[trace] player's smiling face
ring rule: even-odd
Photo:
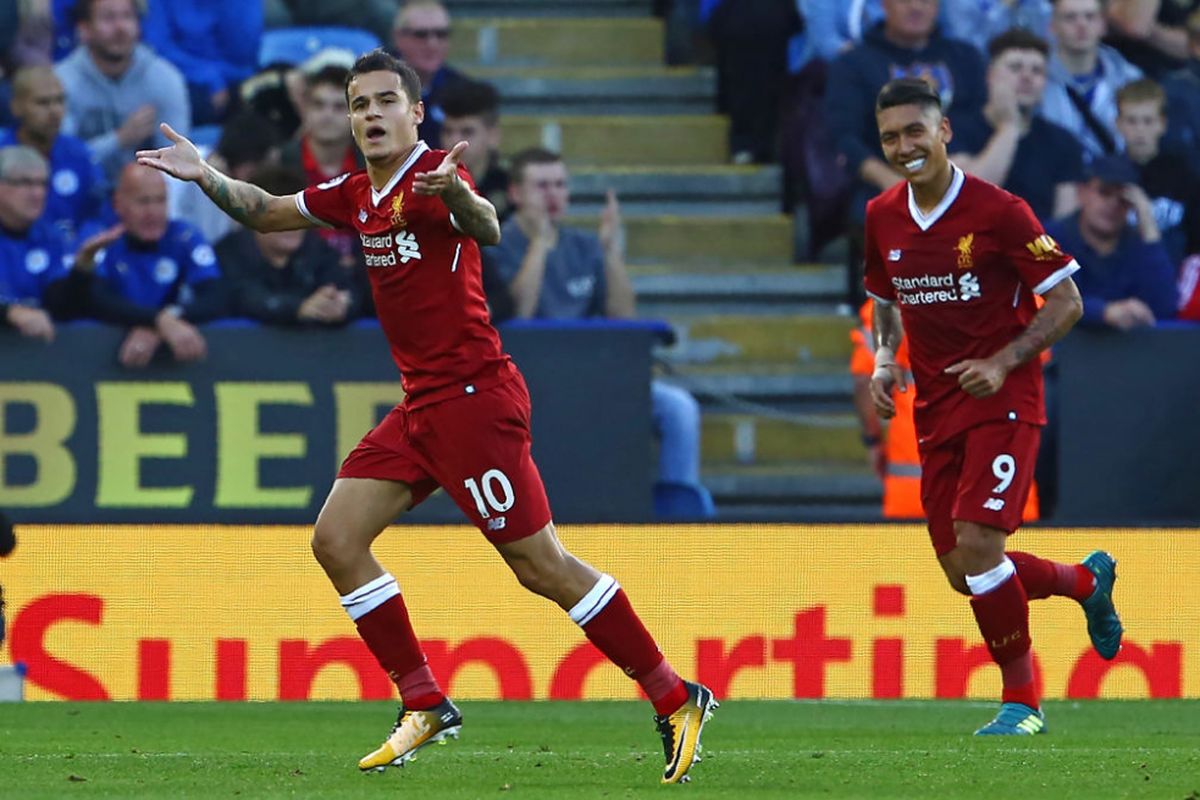
[[[881,147],[887,161],[911,183],[920,184],[933,180],[947,168],[947,145],[952,137],[949,122],[935,107],[923,108],[916,104],[906,104],[883,109],[877,113]]]
[[[350,119],[354,140],[368,162],[385,161],[410,149],[417,142],[417,125],[424,119],[424,106],[419,100],[414,104],[406,95],[400,76],[394,72],[380,70],[357,75],[350,83],[348,89]]]

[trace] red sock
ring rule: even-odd
[[[1028,599],[1041,599],[1053,596],[1065,596],[1081,601],[1087,599],[1093,591],[1095,586],[1093,574],[1081,564],[1064,564],[1043,559],[1027,553],[1013,551],[1006,554],[1014,564],[1021,582],[1025,589]]]
[[[596,585],[570,612],[572,619],[581,626],[588,639],[607,657],[628,675],[638,681],[659,715],[671,714],[687,701],[687,689],[680,677],[670,666],[632,607],[626,595],[609,575],[603,575]]]
[[[426,659],[411,624],[406,607],[400,594],[396,594],[355,621],[360,635],[380,664],[396,685],[406,708],[420,710],[434,707],[443,701],[444,696],[426,665]]]
[[[995,588],[983,594],[972,596],[970,602],[980,630],[993,660],[1001,667],[1004,702],[1018,702],[1036,709],[1040,706],[1032,671],[1031,643],[1028,622],[1028,599],[1019,576],[1013,575]]]

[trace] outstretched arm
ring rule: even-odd
[[[1043,295],[1045,303],[1037,312],[1028,327],[1011,342],[988,359],[970,359],[959,362],[947,368],[946,373],[958,375],[960,387],[973,397],[981,398],[995,394],[1000,389],[1009,373],[1019,366],[1031,360],[1066,334],[1083,315],[1083,301],[1073,280],[1067,276]]]
[[[137,163],[157,169],[181,180],[196,182],[215,204],[236,221],[259,232],[265,232],[309,228],[315,225],[298,210],[294,196],[275,196],[251,184],[231,178],[203,160],[194,144],[164,123],[160,126],[165,136],[174,143],[170,147],[139,151],[137,155]]]
[[[464,141],[456,144],[435,171],[414,174],[413,190],[418,194],[439,196],[451,213],[455,226],[464,234],[474,239],[481,245],[494,245],[499,243],[501,237],[498,217],[494,207],[487,199],[475,193],[457,172],[462,154],[469,145]]]

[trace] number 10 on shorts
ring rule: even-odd
[[[464,481],[464,485],[470,492],[480,516],[485,519],[490,517],[492,512],[503,513],[509,510],[515,504],[515,494],[510,480],[501,470],[493,468],[485,472],[478,481],[474,478],[469,478]]]

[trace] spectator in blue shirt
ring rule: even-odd
[[[98,254],[93,302],[98,318],[131,328],[119,352],[119,361],[128,368],[146,366],[164,341],[178,361],[191,361],[205,357],[206,342],[195,324],[225,315],[228,301],[213,248],[188,222],[168,220],[165,182],[160,172],[133,163],[122,171],[114,196],[115,210],[124,228],[124,235]]]
[[[616,197],[610,192],[598,235],[560,224],[570,203],[567,170],[559,155],[536,147],[513,158],[509,193],[516,211],[502,227],[501,244],[484,249],[485,271],[508,297],[492,304],[494,317],[499,321],[506,305],[517,320],[533,318],[566,320],[590,318],[630,319],[635,315],[635,294],[625,267],[624,238]],[[712,498],[700,482],[700,412],[698,403],[686,390],[657,379],[651,382],[652,415],[656,434],[660,437],[659,481],[684,486],[703,498],[702,505],[711,510]]]
[[[1138,174],[1133,165],[1123,156],[1104,156],[1088,166],[1088,179],[1079,186],[1079,213],[1047,225],[1047,232],[1057,240],[1062,250],[1073,255],[1082,267],[1074,276],[1084,302],[1083,323],[1124,330],[1153,325],[1158,321],[1173,318],[1177,310],[1177,293],[1174,268],[1164,247],[1149,198],[1137,184]],[[1131,211],[1136,219],[1136,226],[1127,223]]]
[[[81,139],[61,133],[65,110],[65,95],[61,82],[50,67],[29,67],[18,72],[13,81],[14,94],[11,105],[17,126],[0,132],[0,146],[23,144],[38,150],[50,163],[49,189],[43,218],[58,227],[69,245],[73,245],[83,225],[98,217],[103,199],[103,177],[98,167],[92,162],[86,145]]]
[[[144,23],[144,39],[159,55],[178,67],[187,82],[194,126],[216,123],[223,119],[239,83],[250,76],[256,68],[258,49],[263,30],[263,6],[261,2],[240,0],[155,0],[149,4]]]
[[[955,162],[967,172],[996,184],[1024,199],[1042,222],[1071,213],[1077,208],[1076,185],[1082,178],[1082,147],[1068,131],[1043,118],[1038,112],[1046,84],[1048,43],[1025,29],[1012,29],[995,38],[990,45],[990,62],[987,75],[988,101],[981,114],[968,114],[951,120],[954,136],[949,146]]]
[[[418,135],[432,148],[442,147],[441,132],[444,115],[440,102],[441,95],[449,85],[464,78],[462,74],[445,63],[449,50],[449,38],[451,34],[451,19],[448,11],[439,0],[411,0],[401,5],[395,16],[392,34],[392,52],[414,68],[421,80],[425,116],[418,128]]]
[[[838,57],[830,66],[827,85],[832,88],[826,94],[826,111],[830,132],[850,177],[859,179],[858,190],[851,212],[854,220],[861,223],[868,198],[902,179],[883,159],[880,152],[874,106],[878,92],[889,80],[901,77],[918,77],[928,80],[941,95],[947,114],[952,120],[966,113],[977,113],[986,101],[985,70],[981,56],[971,45],[944,37],[936,27],[937,0],[918,0],[903,3],[898,0],[891,0],[885,4],[885,20],[865,33],[862,43]]]
[[[171,145],[159,128],[159,122],[165,122],[182,135],[188,136],[191,128],[191,114],[186,83],[176,68],[140,42],[141,32],[136,0],[79,0],[76,10],[81,43],[70,55],[54,67],[66,91],[67,111],[64,130],[85,140],[93,157],[101,166],[111,184],[123,166],[132,161],[137,149]]]
[[[1055,0],[1052,22],[1053,48],[1048,68],[1047,88],[1043,98],[1042,114],[1069,131],[1084,145],[1085,161],[1101,155],[1118,153],[1121,145],[1114,125],[1117,113],[1116,94],[1122,85],[1143,76],[1141,71],[1126,60],[1118,51],[1101,43],[1106,27],[1103,0]]]
[[[1125,143],[1126,154],[1139,171],[1139,184],[1150,199],[1163,242],[1174,266],[1181,265],[1186,255],[1200,252],[1200,176],[1183,153],[1162,147],[1162,140],[1167,127],[1166,95],[1161,86],[1150,79],[1144,78],[1126,85],[1118,92],[1118,108],[1117,127]]]
[[[61,234],[56,227],[42,219],[50,176],[48,164],[40,153],[27,145],[0,147],[0,320],[24,336],[50,342],[55,336],[54,320],[82,316],[86,311],[96,250],[114,239],[118,232],[112,229],[94,237],[84,244],[71,263]]]

